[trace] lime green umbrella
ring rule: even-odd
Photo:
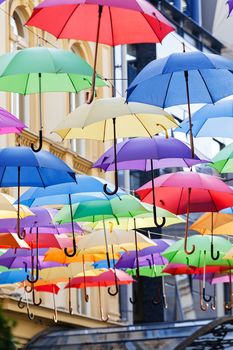
[[[184,239],[179,240],[173,244],[160,255],[164,256],[171,263],[186,264],[191,266],[202,267],[207,265],[209,266],[213,265],[226,266],[233,266],[233,261],[225,259],[223,259],[227,252],[231,249],[232,245],[227,239],[221,237],[215,236],[213,237],[214,243],[218,248],[220,254],[219,259],[215,260],[212,259],[210,250],[211,244],[211,236],[192,235],[194,236],[189,237],[187,243],[190,248],[194,244],[196,245],[196,249],[191,255],[187,255],[184,251],[183,245],[184,243]]]
[[[36,152],[40,150],[42,146],[42,123],[41,92],[72,92],[76,93],[82,90],[90,89],[93,70],[89,64],[79,56],[72,52],[53,48],[39,47],[16,50],[17,51],[0,56],[0,91],[5,91],[17,93],[25,95],[35,93],[39,93],[40,123],[40,144],[37,150],[32,147]],[[97,76],[97,86],[106,86],[105,82]]]
[[[149,277],[149,278],[160,277],[167,275],[169,275],[168,273],[164,273],[163,270],[164,269],[166,265],[153,265],[152,267],[148,266],[145,266],[139,267],[140,272],[140,276]],[[127,269],[126,271],[129,275],[134,276],[138,275],[137,274],[136,268],[132,269]]]
[[[210,164],[210,166],[214,168],[220,173],[232,173],[233,171],[233,143],[231,143],[231,144],[227,146],[218,153],[212,160],[213,164]]]

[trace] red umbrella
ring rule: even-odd
[[[163,270],[163,272],[166,273],[173,275],[181,275],[185,274],[189,275],[198,274],[203,274],[204,270],[204,268],[202,267],[196,267],[183,264],[177,264],[169,263]],[[217,266],[205,266],[205,269],[206,273],[211,273],[229,270],[229,266],[219,266],[215,265]]]
[[[45,234],[41,234],[39,240],[38,244],[38,248],[59,248],[57,249],[71,248],[72,246],[72,241],[67,235],[63,234],[49,234],[43,233]],[[32,249],[37,247],[37,235],[33,233],[29,234],[26,234],[25,241],[31,248]]]
[[[233,206],[233,190],[217,177],[199,173],[189,172],[178,172],[160,176],[152,181],[148,182],[137,190],[136,193],[140,198],[141,200],[151,204],[153,203],[153,191],[155,196],[155,202],[157,206],[170,211],[175,214],[187,214],[184,244],[184,249],[186,254],[192,254],[195,249],[194,245],[191,251],[187,251],[188,218],[189,219],[189,212],[214,212],[219,211],[224,208]],[[215,258],[213,255],[213,240],[211,246],[211,254],[213,259],[217,261],[219,254]]]
[[[53,319],[56,324],[58,320],[57,317],[57,310],[55,298],[55,294],[57,295],[60,290],[60,287],[58,285],[51,283],[46,284],[46,281],[45,284],[41,284],[41,285],[34,286],[34,290],[38,291],[39,292],[43,292],[52,293],[53,297],[54,314]]]
[[[112,46],[123,44],[142,43],[154,43],[161,42],[166,35],[174,29],[155,7],[145,0],[45,0],[34,9],[31,17],[27,22],[27,24],[49,32],[58,38],[65,39],[75,39],[96,42],[96,46],[94,62],[94,70],[92,84],[92,94],[89,101],[91,102],[94,96],[96,68],[98,49],[98,42]]]

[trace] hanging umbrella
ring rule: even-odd
[[[9,112],[5,109],[1,107],[0,108],[0,134],[6,134],[15,133],[20,134],[26,127],[26,125],[20,120],[15,116]]]
[[[194,148],[192,128],[191,104],[198,103],[213,103],[225,97],[233,94],[233,77],[232,73],[233,67],[233,62],[221,56],[196,51],[194,52],[172,53],[170,56],[152,61],[138,74],[127,90],[127,102],[137,102],[146,103],[164,108],[177,105],[187,104],[188,108],[190,142],[192,153],[194,159]]]
[[[168,22],[151,4],[144,0],[134,0],[129,2],[114,0],[109,0],[105,1],[99,0],[92,1],[88,0],[80,0],[60,1],[55,2],[50,0],[46,0],[36,7],[26,25],[34,26],[51,33],[58,38],[74,39],[90,41],[96,42],[94,61],[94,70],[92,82],[92,94],[90,98],[90,102],[94,99],[95,79],[95,75],[97,63],[98,47],[98,43],[106,44],[112,46],[124,44],[141,43],[151,43],[161,42],[165,36],[175,29]],[[57,20],[51,22],[51,17]],[[86,24],[88,20],[88,29]]]
[[[44,282],[40,284],[39,284],[36,286],[34,286],[34,290],[41,292],[52,293],[53,297],[54,314],[53,319],[56,324],[58,320],[57,315],[57,311],[55,297],[59,292],[60,291],[60,287],[56,284],[47,284]]]
[[[18,217],[18,209],[16,205],[14,205],[15,200],[13,197],[3,193],[0,193],[0,222],[1,220],[10,219],[14,219]],[[19,219],[28,218],[26,217],[32,216],[34,215],[32,211],[27,208],[26,206],[22,205],[20,205],[19,208]]]
[[[185,144],[179,140],[174,138],[166,138],[157,136],[152,138],[136,138],[127,140],[122,142],[117,145],[117,165],[119,170],[137,170],[150,171],[152,181],[154,177],[154,169],[174,167],[190,167],[196,164],[208,162],[203,156],[201,160],[196,154],[192,159],[190,152],[190,148]],[[93,166],[95,168],[99,168],[105,171],[109,171],[114,170],[114,148],[112,147],[102,155]],[[160,225],[157,220],[155,201],[155,195],[153,195],[153,204],[154,222],[157,227],[163,227],[165,224],[165,217]]]
[[[31,148],[37,153],[42,147],[42,131],[43,127],[42,104],[42,92],[78,92],[91,87],[91,78],[93,71],[91,67],[79,56],[71,52],[53,48],[39,47],[16,50],[17,51],[0,56],[0,91],[4,91],[13,92],[25,95],[35,93],[39,93],[39,108],[40,120],[39,145],[37,149],[32,143]],[[103,86],[106,84],[99,78],[97,78],[97,86]]]
[[[115,228],[128,231],[134,229],[136,222],[136,228],[138,229],[143,228],[154,227],[155,223],[154,222],[153,214],[152,216],[153,208],[149,205],[145,205],[150,211],[149,213],[140,215],[134,218],[121,218],[119,223],[117,223],[114,219],[112,220],[110,219],[104,223],[109,225],[110,231]],[[175,215],[168,211],[158,207],[156,209],[157,219],[161,219],[161,218],[165,217],[166,221],[164,225],[164,227],[168,227],[168,226],[182,223],[184,220],[180,217]],[[93,230],[94,229],[98,230],[103,228],[103,221],[93,223],[89,223],[83,226],[87,231],[90,226]]]
[[[82,201],[83,202],[97,200],[101,199],[106,201],[109,197],[101,193],[103,185],[103,179],[86,175],[76,175],[76,183],[65,183],[47,187],[49,188],[34,188],[30,189],[23,194],[20,199],[20,203],[26,203],[30,206],[53,205],[64,205],[68,204],[70,213],[71,222],[73,241],[73,250],[68,252],[65,248],[65,252],[69,257],[75,256],[76,252],[75,228],[75,224],[73,220],[72,204]],[[119,190],[116,196],[124,194],[126,192]],[[111,190],[111,186],[109,183],[108,186],[109,190]]]
[[[160,176],[153,181],[153,185],[156,196],[156,205],[168,210],[176,214],[187,214],[186,223],[184,245],[185,254],[191,254],[195,251],[195,246],[192,246],[192,250],[188,252],[187,245],[188,223],[189,217],[189,213],[194,212],[213,212],[218,211],[226,207],[232,206],[233,192],[229,186],[228,186],[222,181],[216,177],[204,174],[191,172],[178,172]],[[152,203],[152,186],[151,181],[147,183],[135,192],[140,196],[140,199],[148,203]],[[214,258],[214,251],[213,238],[212,236],[211,249],[212,258]],[[217,252],[217,260],[219,254]]]
[[[11,187],[16,186],[18,190],[17,217],[17,234],[22,238],[20,234],[20,186],[35,186],[46,187],[50,185],[75,181],[75,174],[64,162],[52,154],[46,151],[35,153],[28,147],[9,147],[0,149],[0,187]]]
[[[40,271],[40,277],[45,281],[50,281],[55,282],[53,281],[61,282],[66,281],[70,278],[74,277],[78,274],[82,272],[83,268],[81,263],[72,263],[67,266],[63,266],[51,268],[44,269]],[[93,269],[93,267],[91,263],[85,262],[85,267],[86,271]]]
[[[232,173],[233,171],[233,143],[232,143],[221,150],[213,159],[213,164],[210,165],[220,173]]]
[[[218,235],[233,235],[233,215],[231,214],[226,214],[223,212],[218,212],[216,213],[206,213],[204,214],[200,217],[190,226],[190,230],[193,230],[198,232],[202,234],[202,235],[206,234],[210,234],[212,233]]]
[[[21,240],[16,233],[12,233],[8,232],[9,233],[0,233],[0,248],[5,248],[3,249],[12,248],[19,248],[30,249],[30,247],[25,240]]]
[[[112,193],[108,191],[105,183],[104,190],[106,194],[112,195],[116,193],[118,189],[117,146],[117,138],[133,137],[138,136],[152,137],[153,135],[173,127],[178,126],[174,118],[166,112],[157,107],[135,103],[125,104],[125,100],[122,98],[117,97],[117,98],[96,99],[92,104],[88,105],[86,104],[79,107],[75,110],[56,127],[55,132],[64,139],[84,138],[85,139],[94,139],[103,141],[108,140],[114,140],[114,162],[115,188]]]
[[[172,275],[199,275],[203,275],[203,267],[199,267],[188,265],[187,264],[189,261],[187,258],[186,264],[175,263],[170,263],[165,266],[162,272]],[[207,274],[216,273],[214,272],[228,271],[229,267],[230,266],[206,265],[205,268]]]
[[[12,284],[22,282],[26,280],[27,276],[27,271],[26,273],[24,269],[13,269],[5,271],[4,271],[0,273],[0,285],[8,284]]]
[[[203,107],[195,112],[192,117],[192,129],[194,137],[227,137],[232,138],[233,118],[233,100],[224,100],[216,102],[215,104],[208,104]],[[189,122],[185,119],[180,125],[179,129],[174,130],[180,132],[189,133]]]

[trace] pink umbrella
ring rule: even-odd
[[[189,172],[178,172],[160,176],[152,181],[148,182],[137,190],[136,193],[140,198],[141,200],[151,204],[154,202],[157,206],[170,211],[175,214],[187,214],[185,234],[184,245],[185,254],[192,254],[195,249],[194,245],[191,251],[187,251],[187,241],[189,212],[215,212],[233,205],[233,190],[217,177],[199,173]],[[219,256],[219,253],[215,258],[213,251],[213,236],[212,234],[211,251],[212,259],[217,260]]]
[[[144,0],[45,0],[34,9],[32,15],[28,21],[27,24],[49,32],[58,38],[65,39],[75,39],[96,42],[93,77],[92,84],[92,93],[89,102],[90,104],[94,97],[97,58],[98,50],[98,42],[112,46],[124,44],[141,43],[157,43],[162,41],[164,37],[174,29],[166,19],[148,2]]]
[[[0,134],[4,134],[17,133],[17,134],[21,133],[26,126],[25,124],[12,114],[3,108],[0,107]]]

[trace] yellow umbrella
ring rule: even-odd
[[[116,193],[118,189],[117,161],[116,156],[116,142],[117,138],[135,137],[139,136],[144,137],[151,137],[154,135],[165,131],[167,136],[167,129],[173,128],[178,126],[174,118],[169,114],[160,108],[154,106],[138,103],[130,103],[126,104],[124,98],[117,97],[113,98],[96,99],[90,104],[86,104],[82,105],[69,114],[57,127],[54,131],[56,133],[63,139],[74,139],[76,138],[102,140],[100,141],[110,140],[114,140],[115,168],[115,190],[112,192],[108,192],[107,187],[104,186],[105,193],[110,195]]]
[[[13,197],[3,193],[0,193],[0,219],[17,219],[17,205],[14,205],[15,200]],[[26,217],[28,216],[35,215],[29,209],[29,208],[23,205],[20,205],[20,210],[19,214],[21,219]]]
[[[136,248],[140,250],[146,248],[150,246],[155,246],[156,244],[150,239],[140,233],[136,233],[136,243],[135,240],[135,231],[130,231],[126,232],[126,231],[114,229],[110,232],[106,232],[106,230],[102,230],[91,233],[81,237],[79,241],[78,247],[81,254],[100,253],[104,253],[108,252],[112,250],[112,253],[116,252],[129,251],[136,250]]]
[[[68,280],[70,278],[74,277],[80,273],[83,272],[83,267],[81,263],[72,263],[67,266],[60,266],[58,267],[48,268],[40,270],[39,276],[45,281],[59,282],[63,282]],[[90,262],[85,264],[85,270],[93,270],[93,267]]]
[[[204,214],[190,226],[190,229],[198,232],[204,235],[207,234],[226,235],[233,235],[233,215],[231,214],[227,214],[219,212],[215,212],[217,213],[206,213]]]

